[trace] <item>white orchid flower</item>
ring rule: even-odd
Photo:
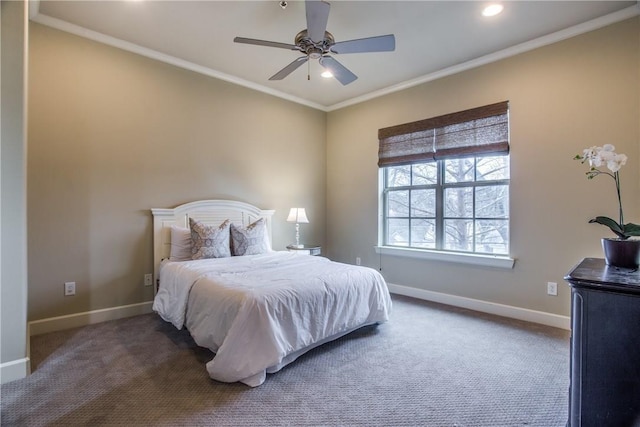
[[[614,160],[611,160],[607,161],[607,167],[610,171],[615,173],[616,172],[620,169],[621,165],[616,161]]]
[[[631,223],[624,224],[624,219],[620,188],[620,177],[619,172],[620,168],[626,164],[628,157],[624,154],[619,154],[615,153],[615,146],[611,144],[605,144],[601,147],[596,145],[583,150],[583,156],[578,155],[573,158],[576,160],[580,160],[582,164],[588,161],[591,169],[586,173],[587,179],[592,179],[600,175],[608,176],[614,179],[618,199],[619,217],[618,221],[602,216],[598,216],[588,222],[592,223],[598,223],[606,226],[622,240],[628,239],[632,236],[640,236],[640,225]],[[609,172],[599,169],[597,169],[605,164]]]

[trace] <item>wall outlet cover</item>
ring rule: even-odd
[[[64,295],[66,296],[70,296],[75,295],[76,289],[76,283],[74,282],[65,282],[64,287]]]

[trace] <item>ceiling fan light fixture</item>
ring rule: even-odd
[[[272,76],[268,80],[282,80],[306,62],[308,64],[310,60],[318,60],[321,66],[331,73],[323,77],[334,77],[343,85],[349,84],[356,80],[357,76],[335,59],[332,55],[337,54],[377,52],[387,52],[395,50],[395,38],[393,34],[336,42],[332,34],[326,30],[330,8],[330,4],[323,0],[305,0],[305,5],[307,28],[301,31],[295,36],[294,44],[284,43],[240,37],[235,37],[233,42],[246,44],[280,48],[299,52],[305,56],[299,57]],[[311,74],[307,73],[309,80]]]
[[[495,3],[497,4],[492,4],[485,7],[482,12],[482,15],[486,17],[491,17],[497,15],[503,11],[504,7],[500,4]]]
[[[321,73],[321,77],[326,78],[330,78],[334,77],[330,70],[326,70]]]
[[[310,59],[318,59],[322,56],[324,52],[320,49],[314,48],[306,51],[307,54]]]

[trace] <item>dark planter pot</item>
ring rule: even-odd
[[[602,243],[606,264],[610,266],[623,268],[638,269],[640,262],[640,240],[634,239],[623,240],[610,238],[603,238]]]

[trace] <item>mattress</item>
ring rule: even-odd
[[[206,366],[211,378],[224,382],[242,382],[250,386],[258,386],[265,381],[267,373],[276,372],[305,352],[316,346],[344,335],[363,326],[384,322],[388,320],[392,305],[386,282],[379,272],[371,268],[334,262],[327,258],[277,251],[268,254],[179,262],[163,262],[160,271],[160,285],[152,307],[162,318],[178,328],[187,328],[197,344],[216,352],[215,356]]]

